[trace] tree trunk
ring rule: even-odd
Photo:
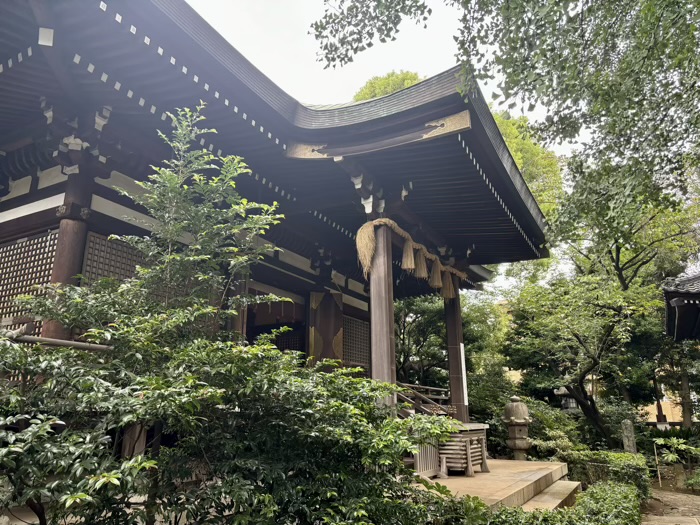
[[[157,469],[152,469],[149,492],[145,506],[146,510],[146,525],[155,525],[156,521],[156,507],[158,492],[158,473]],[[157,459],[160,454],[163,427],[163,423],[160,421],[156,421],[153,427],[154,431],[154,435],[151,446],[150,457],[153,459]]]
[[[47,525],[48,523],[46,517],[44,506],[39,502],[33,499],[29,499],[26,503],[27,505],[37,517],[39,521],[39,525]]]
[[[576,387],[566,386],[567,390],[577,402],[584,415],[594,428],[599,432],[606,442],[609,448],[616,448],[618,444],[612,436],[610,431],[600,413],[594,400],[584,391]]]
[[[630,404],[632,404],[632,398],[631,393],[628,387],[622,383],[618,383],[618,388],[620,392],[622,399],[626,402]]]
[[[657,413],[657,422],[662,423],[660,422],[666,423],[667,419],[663,411],[663,407],[661,403],[662,398],[662,394],[659,387],[656,375],[655,373],[652,379],[654,392],[654,396],[656,401]]]
[[[682,426],[685,428],[692,428],[692,401],[690,387],[689,375],[686,367],[681,368],[680,381],[680,393],[682,409]]]

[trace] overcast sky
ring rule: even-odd
[[[460,14],[459,9],[446,6],[444,0],[426,0],[433,11],[426,28],[405,20],[395,42],[376,45],[356,57],[353,63],[338,69],[325,69],[317,59],[319,44],[309,32],[311,24],[323,16],[323,0],[186,0],[190,5],[240,52],[260,70],[291,95],[301,102],[315,104],[347,102],[371,77],[385,74],[392,70],[414,71],[422,77],[430,77],[456,65],[456,45],[452,37],[457,34]],[[544,108],[538,108],[533,112],[524,113],[532,120],[541,120],[545,114]],[[570,144],[549,146],[559,154],[569,154],[572,149]],[[487,101],[491,101],[492,90],[486,85],[481,85]],[[521,114],[523,109],[520,105],[510,113]]]
[[[193,8],[259,69],[290,94],[302,102],[320,104],[349,101],[369,78],[395,70],[415,71],[423,77],[429,77],[456,65],[455,53],[456,47],[452,37],[457,33],[459,11],[445,6],[442,0],[428,0],[434,10],[427,29],[405,21],[396,41],[376,46],[357,56],[354,63],[338,69],[324,69],[322,63],[317,61],[318,43],[309,32],[310,25],[323,15],[323,0],[187,0]]]

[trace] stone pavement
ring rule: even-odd
[[[687,494],[655,489],[653,491],[652,498],[647,506],[647,511],[643,517],[642,522],[643,525],[700,525],[700,495]]]

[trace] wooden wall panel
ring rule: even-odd
[[[53,230],[41,234],[0,245],[0,322],[7,328],[16,328],[20,326],[12,321],[25,313],[16,305],[15,299],[18,295],[34,293],[34,285],[45,285],[50,282],[56,250],[57,230]]]
[[[343,360],[343,310],[342,294],[338,292],[310,292],[308,312],[307,335],[308,355],[316,360],[327,359]]]

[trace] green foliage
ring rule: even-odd
[[[520,99],[532,110],[537,102],[548,109],[548,117],[541,129],[552,137],[575,138],[584,127],[594,134],[587,151],[588,159],[621,159],[635,168],[628,172],[632,185],[654,181],[667,188],[684,185],[683,175],[698,164],[698,145],[700,141],[699,110],[695,102],[700,96],[700,88],[695,80],[700,63],[696,33],[700,12],[697,4],[664,0],[594,2],[590,3],[542,1],[468,0],[459,3],[461,17],[456,42],[467,75],[466,90],[473,88],[473,78],[499,78],[498,92],[513,108]],[[394,0],[389,3],[377,0],[327,0],[324,16],[312,26],[312,31],[320,42],[321,54],[327,65],[345,64],[374,43],[394,39],[403,19],[426,25],[431,13],[426,0]],[[447,5],[457,5],[451,0],[444,0]]]
[[[622,483],[604,482],[592,486],[578,496],[577,501],[574,507],[551,510],[538,510],[531,512],[524,511],[520,508],[514,508],[502,507],[496,510],[489,521],[489,525],[536,525],[544,523],[552,525],[639,525],[641,518],[641,506],[638,492],[633,486]]]
[[[658,438],[654,439],[654,443],[660,448],[659,454],[662,461],[669,464],[682,463],[688,463],[692,458],[696,458],[700,456],[700,448],[692,446],[684,439],[673,437],[667,437],[665,438]]]
[[[529,427],[529,436],[533,443],[533,447],[528,453],[542,459],[546,459],[559,452],[566,452],[572,450],[582,450],[586,448],[582,441],[577,422],[574,418],[559,408],[555,408],[545,402],[534,399],[523,398],[523,401],[527,404],[532,421]]]
[[[43,500],[50,516],[57,520],[67,516],[81,523],[136,523],[147,515],[149,506],[133,503],[132,497],[148,498],[157,517],[167,520],[186,515],[188,522],[227,523],[234,510],[241,523],[310,523],[316,521],[382,523],[387,515],[417,516],[429,506],[441,505],[442,497],[414,497],[417,492],[403,472],[402,456],[451,428],[445,418],[417,417],[405,420],[396,419],[377,402],[394,388],[353,376],[352,371],[299,367],[299,356],[266,346],[246,347],[200,339],[179,344],[152,374],[132,375],[119,361],[64,349],[35,348],[3,342],[2,371],[18,370],[30,377],[42,376],[43,382],[24,383],[5,389],[0,399],[5,427],[0,436],[2,473],[14,488],[4,505],[18,505],[30,499]],[[108,436],[137,422],[153,427],[160,420],[164,435],[171,436],[158,457],[125,459],[113,454],[116,442]],[[21,407],[26,415],[7,416]]]
[[[448,385],[446,345],[446,332],[445,317],[443,301],[438,297],[420,297],[396,301],[394,311],[395,319],[396,343],[397,381],[402,382],[427,386],[444,387]]]
[[[600,523],[612,525],[637,525],[641,520],[641,505],[638,489],[633,485],[619,481],[599,483],[592,486],[578,497],[575,510],[582,517],[598,519]],[[584,520],[577,523],[586,523]]]
[[[678,274],[683,268],[684,262],[698,251],[698,231],[695,219],[700,211],[694,176],[687,179],[692,191],[682,202],[674,202],[674,197],[668,193],[657,194],[659,186],[655,183],[641,184],[631,176],[630,171],[643,171],[645,167],[616,163],[611,161],[587,162],[580,158],[574,158],[569,163],[570,189],[554,222],[554,235],[573,251],[572,260],[581,273],[603,272],[616,279],[623,291],[635,283],[660,282],[664,277]]]
[[[590,485],[603,481],[632,484],[638,491],[641,497],[645,499],[650,496],[650,476],[647,464],[643,455],[618,452],[602,451],[563,451],[557,454],[557,459],[566,462],[569,467],[569,478]]]
[[[686,479],[686,487],[692,490],[696,491],[700,491],[700,470],[696,470],[694,474]]]
[[[602,418],[595,399],[591,395],[587,384],[593,371],[599,374],[611,373],[617,366],[616,358],[624,353],[631,336],[635,316],[652,315],[661,304],[654,287],[633,287],[623,292],[614,282],[601,275],[570,276],[560,275],[545,283],[525,284],[514,305],[515,329],[507,349],[510,366],[524,371],[524,377],[535,376],[541,389],[566,388],[577,401],[588,421],[609,445],[615,445],[610,427]]]
[[[611,434],[618,443],[622,443],[622,423],[625,419],[631,421],[635,430],[635,436],[638,443],[643,440],[644,433],[647,428],[645,424],[648,416],[646,412],[638,406],[634,406],[627,402],[615,397],[605,397],[599,401],[598,405],[601,415],[610,429]],[[582,428],[581,432],[584,442],[593,448],[605,448],[605,443],[601,443],[601,436],[587,428]]]
[[[353,100],[357,102],[368,100],[388,95],[406,88],[418,83],[422,80],[418,74],[414,72],[404,71],[392,71],[382,76],[376,76],[367,81],[363,87],[354,95]]]

